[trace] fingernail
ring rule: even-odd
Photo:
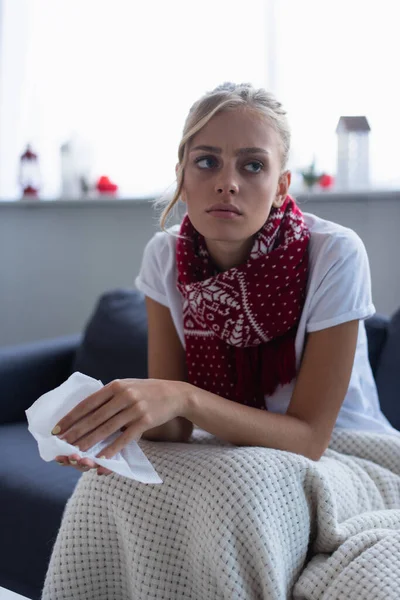
[[[78,461],[70,459],[69,461],[71,463],[69,464],[76,465]]]
[[[102,459],[107,459],[105,455],[103,455],[98,458]]]
[[[60,433],[61,432],[61,428],[57,425],[56,425],[51,432],[52,435],[56,435]]]
[[[56,461],[58,464],[63,465],[64,465],[64,462],[62,461]]]

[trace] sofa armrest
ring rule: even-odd
[[[0,423],[16,422],[26,419],[25,411],[42,395],[60,385],[69,377],[76,350],[81,340],[81,334],[75,334],[52,339],[4,347],[0,348]]]

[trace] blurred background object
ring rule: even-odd
[[[306,168],[299,171],[303,181],[304,191],[308,192],[313,190],[317,188],[325,190],[332,188],[335,182],[334,177],[324,172],[319,172],[316,168],[316,157],[314,156],[313,160],[310,166]]]
[[[355,179],[368,189],[400,189],[396,142],[400,135],[400,91],[396,77],[386,75],[396,71],[395,57],[400,56],[400,37],[398,33],[398,0],[382,0],[378,3],[355,0],[248,0],[245,11],[241,0],[204,0],[193,24],[193,4],[184,0],[155,0],[149,3],[126,0],[0,0],[0,198],[18,200],[17,167],[21,150],[29,139],[40,158],[42,178],[41,198],[75,197],[89,187],[93,194],[96,181],[105,172],[118,182],[119,197],[146,198],[162,195],[174,183],[178,144],[188,109],[200,95],[225,81],[249,82],[272,91],[287,109],[293,135],[289,167],[293,172],[293,192],[303,189],[303,179],[297,172],[317,157],[318,172],[329,174],[336,180],[327,190],[360,187],[350,175],[345,185],[339,168],[336,129],[339,115],[369,115],[369,159],[368,180],[362,173]],[[88,145],[89,154],[80,153],[78,173],[67,178],[60,162],[60,147],[71,143],[74,133]]]
[[[98,180],[96,184],[96,188],[100,194],[104,194],[115,195],[118,189],[118,186],[110,180],[108,176],[102,175]]]
[[[18,181],[21,188],[23,198],[24,197],[38,197],[41,184],[41,179],[38,156],[32,149],[29,143],[19,160],[19,168]]]
[[[348,116],[346,117],[340,117],[336,130],[338,141],[337,170],[337,176],[336,181],[338,189],[362,189],[369,186],[370,181],[369,166],[369,134],[371,129],[365,116]]]
[[[76,199],[87,194],[90,186],[89,181],[93,178],[92,167],[93,154],[90,145],[82,139],[78,132],[74,131],[69,138],[60,146],[61,176],[61,197],[68,199]]]

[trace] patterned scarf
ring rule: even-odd
[[[183,320],[189,383],[245,405],[265,409],[264,395],[272,395],[278,386],[289,383],[296,376],[295,337],[305,298],[308,273],[308,249],[310,234],[304,222],[303,214],[291,197],[287,196],[281,208],[272,208],[268,220],[256,235],[248,262],[220,273],[210,256],[203,236],[196,231],[187,214],[183,220],[179,233],[187,239],[178,238],[177,249],[178,288],[183,296]]]

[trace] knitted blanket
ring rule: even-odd
[[[256,447],[237,447],[223,442],[196,428],[190,444],[140,441],[140,445],[164,481],[162,485],[144,485],[117,475],[99,477],[93,471],[82,475],[66,507],[49,566],[43,591],[42,600],[281,600],[289,598],[317,600],[378,600],[399,599],[400,592],[400,436],[357,432],[334,432],[329,448],[318,463],[288,452]]]

